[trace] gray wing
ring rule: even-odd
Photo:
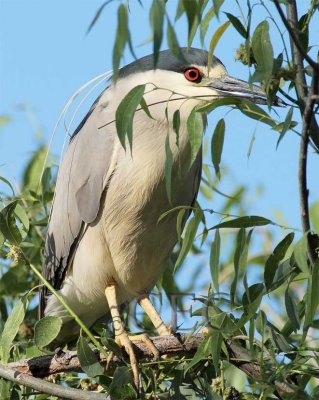
[[[55,196],[48,228],[45,245],[43,275],[55,289],[59,289],[64,279],[67,269],[71,262],[75,250],[86,225],[94,221],[98,214],[106,177],[110,174],[110,168],[114,144],[114,129],[97,129],[106,122],[105,106],[99,106],[101,95],[93,105],[90,110],[73,135],[60,167],[55,192]],[[43,316],[48,291],[43,287],[40,291],[40,316]]]

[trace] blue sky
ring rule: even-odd
[[[48,0],[30,1],[2,0],[0,4],[0,53],[1,57],[0,86],[0,114],[10,115],[12,122],[0,130],[0,175],[20,182],[22,169],[31,152],[42,142],[48,142],[57,118],[70,96],[85,82],[112,68],[112,49],[115,36],[117,0],[107,6],[98,22],[89,34],[85,34],[88,26],[102,1]],[[227,109],[220,109],[209,117],[208,138],[220,117],[226,117],[226,137],[222,161],[230,171],[230,175],[221,181],[219,189],[229,194],[238,182],[250,187],[247,199],[251,213],[275,219],[274,212],[278,210],[284,212],[286,224],[299,228],[299,203],[297,187],[298,137],[290,132],[276,151],[277,135],[268,126],[256,123],[236,111],[229,114]],[[135,1],[131,1],[131,30],[138,57],[152,52],[150,44],[142,45],[150,36],[148,20],[148,6],[151,2],[146,0],[144,9]],[[248,70],[233,59],[235,51],[241,41],[239,35],[230,27],[216,49],[216,55],[223,61],[231,75],[248,80]],[[310,154],[310,201],[316,200],[315,155]],[[53,143],[52,153],[60,155],[65,132],[61,126]],[[180,45],[186,45],[187,26],[184,19],[176,24]],[[208,32],[206,42],[207,48],[211,36],[221,22],[214,18]],[[256,129],[256,139],[249,160],[247,155],[252,133]],[[233,1],[226,1],[227,10],[239,16]],[[275,56],[282,50],[280,40],[275,40]],[[256,8],[256,23],[264,18],[260,9]],[[262,186],[264,190],[262,197],[256,196],[256,186]],[[279,109],[278,114],[283,120],[288,110]],[[127,50],[123,64],[133,60]],[[92,98],[80,111],[82,116],[93,100]],[[175,9],[175,2],[169,1],[171,9]],[[196,38],[193,47],[201,47]],[[218,210],[218,201],[210,206]],[[300,118],[295,111],[294,119]],[[164,40],[163,48],[167,47]]]

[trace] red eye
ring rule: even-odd
[[[185,70],[184,75],[186,79],[192,82],[194,82],[199,83],[201,80],[201,76],[200,72],[197,68],[193,67],[192,67]]]

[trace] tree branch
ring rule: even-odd
[[[81,369],[79,360],[75,351],[68,351],[59,355],[43,356],[11,363],[7,366],[12,370],[25,374],[24,376],[30,375],[38,377],[43,377],[62,372]],[[205,338],[205,334],[197,334],[190,336],[185,334],[181,334],[177,336],[160,336],[152,338],[153,343],[160,352],[161,355],[165,355],[169,357],[194,354],[202,342]],[[256,381],[263,381],[263,372],[260,366],[256,362],[252,360],[247,350],[237,344],[235,340],[226,340],[225,343],[228,351],[229,357],[228,361],[240,369],[248,376]],[[142,342],[134,342],[136,354],[139,361],[152,358],[152,353],[148,347]],[[293,385],[288,382],[273,381],[275,387],[277,396],[280,400],[283,394],[294,393]],[[104,355],[97,352],[101,364],[105,365],[107,361]],[[120,361],[117,357],[114,357],[114,361],[113,365]]]
[[[7,367],[7,368],[0,364],[0,377],[5,379],[30,388],[34,389],[39,392],[48,394],[62,398],[74,400],[111,400],[105,394],[94,392],[85,391],[68,387],[63,386],[56,384],[34,377],[29,374],[25,374]]]
[[[308,63],[312,66],[314,74],[319,72],[319,64],[312,60],[304,50],[301,44],[298,31],[295,30],[298,25],[298,17],[297,8],[295,0],[291,0],[286,2],[287,19],[278,1],[279,0],[274,0],[275,6],[281,18],[283,23],[288,30],[290,41],[293,65],[295,65],[297,69],[296,74],[296,78],[294,83],[299,102],[301,113],[303,115],[306,105],[306,99],[308,95],[308,88],[305,75],[303,59],[306,59]],[[310,136],[317,149],[319,150],[319,128],[316,120],[312,114],[310,122]]]

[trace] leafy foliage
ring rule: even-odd
[[[226,195],[219,190],[219,182],[228,174],[221,157],[226,133],[226,117],[219,120],[210,138],[208,164],[204,163],[199,202],[191,209],[181,208],[169,210],[161,219],[177,212],[177,229],[179,244],[174,250],[168,267],[157,285],[158,293],[167,295],[173,306],[172,295],[182,298],[183,292],[196,293],[196,304],[191,315],[194,332],[205,326],[209,328],[207,336],[194,355],[141,363],[142,398],[203,399],[256,399],[284,398],[309,400],[318,398],[318,348],[319,262],[309,257],[310,238],[318,240],[319,220],[318,216],[319,202],[313,204],[310,210],[313,233],[289,229],[264,216],[250,215],[247,205],[247,188],[239,185]],[[0,356],[2,364],[36,356],[58,336],[61,325],[60,318],[46,317],[37,322],[36,290],[39,284],[31,264],[40,271],[43,260],[44,235],[54,191],[55,168],[45,165],[47,149],[41,146],[32,157],[24,170],[20,194],[16,194],[12,183],[5,177],[0,177],[3,188],[0,199],[0,311]],[[227,28],[244,41],[236,57],[251,69],[251,82],[258,82],[267,94],[270,108],[278,90],[303,112],[305,108],[290,90],[298,87],[297,73],[287,51],[275,57],[273,48],[275,27],[287,49],[289,37],[283,35],[284,28],[277,14],[269,13],[263,0],[248,3],[244,13],[237,1],[230,8],[221,0],[179,0],[176,4],[175,24],[168,8],[169,1],[153,0],[150,9],[150,25],[152,33],[155,66],[166,31],[168,45],[177,56],[181,57],[176,25],[184,19],[187,23],[187,44],[191,45],[197,36],[205,46],[209,25],[218,19],[218,27],[208,44],[211,56]],[[89,339],[82,333],[76,346],[84,375],[70,371],[53,378],[62,385],[89,390],[98,388],[109,393],[112,399],[131,399],[137,397],[129,365],[123,359],[117,366],[114,373],[102,367]],[[284,121],[276,120],[271,113],[245,99],[227,97],[215,100],[192,112],[186,122],[193,162],[203,142],[203,114],[224,106],[239,109],[245,118],[264,123],[278,136],[277,146],[284,145],[284,136],[289,132],[301,132],[302,126],[293,120],[293,106],[288,110]],[[134,145],[133,121],[135,112],[139,106],[152,118],[144,99],[145,84],[132,89],[118,106],[116,113],[117,132],[123,147]],[[134,56],[134,51],[129,27],[130,17],[128,4],[118,4],[118,22],[113,54],[114,81],[118,76],[118,70],[127,45]],[[318,10],[317,2],[309,2],[309,10],[299,20],[294,28],[300,36],[302,50],[308,55],[312,52],[309,35],[312,18]],[[44,399],[49,397],[0,379],[0,399]],[[94,328],[100,341],[121,358],[119,349],[109,336],[110,325],[100,324]],[[167,195],[171,198],[172,155],[168,135],[165,147],[166,153],[165,176]],[[137,322],[126,312],[128,327],[139,327],[150,334],[156,333],[144,314]],[[181,126],[180,111],[174,113],[172,128],[178,145]],[[254,8],[257,4],[264,10],[265,18],[254,28]],[[258,377],[243,373],[240,369],[243,362],[260,370]],[[98,10],[88,30],[93,28],[110,2],[105,0]],[[189,275],[190,279],[184,286],[173,280],[174,272],[177,277]],[[214,204],[216,198],[222,199],[218,212],[200,205]],[[239,360],[232,356],[229,341],[243,354]],[[212,281],[197,279],[205,267]],[[9,116],[0,116],[0,128],[11,121]],[[284,394],[278,392],[278,382],[289,387]],[[191,210],[193,214],[181,233],[185,217]],[[318,152],[317,141],[310,135],[310,144]]]

